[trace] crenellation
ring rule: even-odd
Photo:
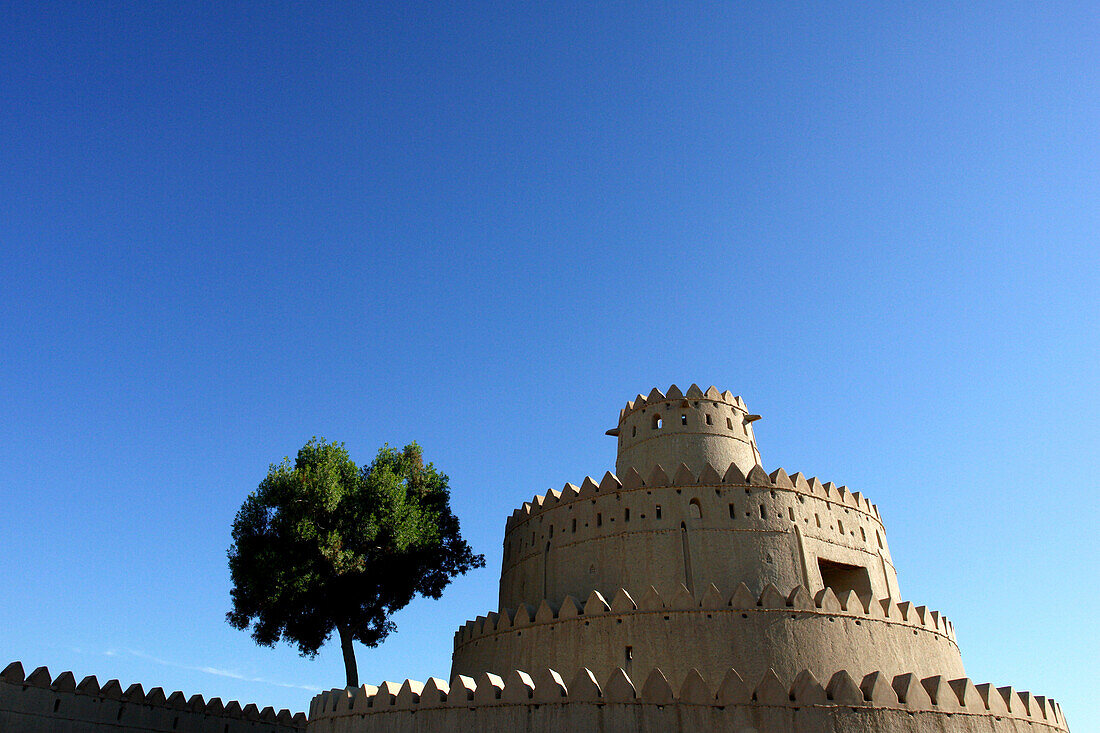
[[[840,670],[833,674],[825,688],[827,699],[836,703],[850,706],[867,704],[864,694],[847,670]]]
[[[663,468],[660,464],[655,464],[650,472],[649,477],[646,481],[646,485],[652,487],[662,487],[671,485],[671,482]]]
[[[424,687],[423,683],[414,680],[406,679],[399,689],[397,694],[394,699],[394,706],[399,709],[411,709],[419,704],[421,699],[421,693]]]
[[[810,670],[802,670],[794,679],[789,692],[789,699],[802,705],[824,705],[828,701],[825,689]]]
[[[673,704],[676,700],[676,695],[668,680],[660,669],[655,667],[651,671],[643,684],[639,699],[648,703],[660,705]]]
[[[786,687],[773,669],[769,668],[763,673],[752,694],[752,700],[761,705],[772,705],[785,706],[791,704],[790,695]]]
[[[986,712],[985,704],[976,687],[970,679],[965,677],[957,679],[949,680],[949,684],[959,704],[961,710],[968,712],[981,713]]]
[[[899,704],[899,699],[889,679],[880,671],[874,671],[864,676],[860,684],[860,689],[865,700],[876,706],[894,706]]]
[[[139,683],[133,683],[125,690],[122,696],[122,700],[127,702],[138,703],[145,702],[145,694],[142,685]]]
[[[691,668],[687,673],[676,697],[678,702],[683,704],[702,705],[714,705],[716,701],[715,695],[697,669]]]
[[[502,702],[525,704],[532,700],[535,687],[533,679],[528,673],[513,669],[506,678],[505,685],[500,697]]]
[[[602,698],[608,702],[618,703],[633,702],[637,697],[637,691],[630,678],[622,668],[616,668],[602,687]]]
[[[32,671],[32,673],[26,677],[25,685],[49,689],[51,685],[52,681],[48,668],[44,666],[40,666]]]
[[[29,717],[37,721],[33,730],[76,730],[94,732],[122,729],[136,731],[176,731],[190,733],[211,730],[216,720],[218,729],[231,733],[244,733],[245,716],[239,702],[232,702],[223,706],[220,698],[212,698],[208,704],[201,695],[194,695],[188,701],[180,691],[166,697],[162,688],[153,686],[147,693],[141,683],[134,683],[123,689],[120,681],[113,679],[101,686],[94,675],[85,676],[78,685],[72,671],[65,671],[52,678],[47,666],[40,666],[24,679],[22,663],[12,661],[0,675],[0,730],[23,730]],[[272,715],[272,731],[305,730],[306,716],[299,714],[287,722],[276,721]]]

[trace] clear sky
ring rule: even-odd
[[[489,566],[454,583],[440,602],[417,601],[396,618],[400,631],[377,650],[358,650],[362,681],[448,675],[453,629],[496,606],[504,520],[526,498],[613,468],[615,440],[603,434],[633,394],[672,383],[733,390],[765,418],[754,426],[765,464],[846,484],[879,504],[905,596],[954,620],[969,676],[1059,698],[1076,733],[1087,729],[1095,706],[1100,445],[1100,5],[1094,2],[753,5],[742,3],[99,3],[2,2],[0,27],[0,657],[36,666],[302,710],[314,690],[344,684],[338,647],[304,660],[291,647],[261,648],[224,622],[230,589],[225,555],[234,512],[273,463],[316,434],[343,441],[362,463],[382,444],[416,441],[449,477],[464,533]]]

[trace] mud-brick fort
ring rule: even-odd
[[[862,493],[779,468],[766,473],[753,433],[755,419],[739,396],[693,385],[684,393],[675,386],[628,401],[610,434],[618,440],[616,471],[537,496],[512,513],[505,526],[498,609],[468,622],[455,633],[450,682],[438,678],[330,691],[313,699],[307,724],[311,733],[506,731],[724,731],[774,733],[1068,731],[1060,706],[1047,697],[967,679],[952,623],[942,613],[903,598],[880,512]]]
[[[754,416],[738,396],[692,385],[685,393],[675,386],[628,401],[610,434],[619,441],[615,471],[533,497],[506,520],[498,609],[467,623],[455,633],[450,681],[438,678],[331,690],[314,698],[307,717],[174,693],[86,681],[77,685],[69,672],[53,680],[43,667],[26,677],[17,662],[0,674],[0,730],[79,731],[306,731],[310,733],[452,733],[490,731],[732,731],[736,733],[976,733],[1068,731],[1060,706],[1050,698],[966,678],[953,626],[943,614],[903,598],[879,509],[859,492],[779,468],[766,473],[753,433]]]

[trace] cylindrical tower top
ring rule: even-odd
[[[744,474],[761,461],[751,424],[760,417],[749,413],[742,399],[728,391],[720,393],[713,385],[705,392],[693,383],[685,395],[673,384],[665,394],[655,387],[646,397],[640,394],[621,411],[618,426],[606,432],[618,438],[616,473],[623,478],[632,467],[645,478],[658,463],[671,475],[681,463],[685,463],[697,476],[708,463],[721,473],[734,462]]]

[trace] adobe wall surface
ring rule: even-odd
[[[867,568],[871,594],[878,598],[900,598],[897,576],[889,550],[884,526],[875,507],[859,493],[778,469],[769,476],[757,464],[744,476],[735,464],[728,464],[721,473],[708,463],[698,475],[682,463],[671,476],[659,465],[645,478],[632,471],[622,479],[608,472],[599,483],[587,476],[579,487],[572,484],[533,499],[514,512],[506,526],[498,608],[538,605],[543,599],[559,605],[567,595],[582,599],[593,589],[610,596],[619,588],[642,590],[652,585],[668,596],[681,584],[700,591],[710,584],[729,589],[744,581],[757,594],[770,582],[784,589],[802,584],[814,592],[826,586],[818,568],[820,559]]]
[[[475,731],[599,731],[603,732],[728,730],[740,733],[1003,733],[1050,733],[1067,730],[1060,708],[1053,700],[990,685],[975,685],[969,680],[872,673],[860,678],[843,671],[832,674],[824,685],[807,672],[786,680],[769,671],[750,683],[732,668],[716,683],[692,672],[679,687],[671,685],[660,669],[634,679],[617,669],[601,684],[585,669],[568,683],[554,670],[545,669],[533,676],[516,670],[504,678],[486,673],[477,678],[455,677],[450,684],[434,678],[422,683],[410,680],[360,688],[353,693],[338,689],[318,696],[311,706],[308,733],[423,733]]]
[[[965,675],[952,624],[937,612],[905,602],[858,597],[850,591],[839,598],[830,590],[821,590],[814,597],[801,585],[783,595],[771,584],[757,597],[741,584],[730,597],[713,587],[695,596],[682,586],[676,595],[663,597],[654,590],[634,596],[621,589],[609,599],[592,592],[582,608],[570,597],[558,609],[545,602],[536,609],[523,607],[514,613],[491,614],[466,624],[456,633],[451,674],[473,676],[486,671],[503,674],[513,669],[553,668],[569,679],[584,667],[602,678],[620,666],[628,672],[660,668],[674,684],[679,684],[693,667],[709,678],[720,678],[731,666],[754,678],[770,668],[789,677],[805,669],[820,677],[829,675],[840,666],[859,676],[878,670],[891,675],[913,672],[924,678],[940,674],[956,678]]]
[[[179,733],[288,733],[306,730],[306,719],[303,713],[293,715],[287,710],[276,712],[269,707],[259,711],[255,705],[241,705],[235,701],[225,704],[217,697],[206,702],[200,694],[187,698],[179,691],[166,696],[160,687],[145,692],[139,683],[122,690],[118,680],[110,680],[101,687],[95,677],[85,677],[78,685],[72,672],[65,672],[52,679],[47,668],[39,667],[25,678],[22,665],[16,662],[9,665],[0,676],[0,731],[28,733],[143,733],[175,731]]]

